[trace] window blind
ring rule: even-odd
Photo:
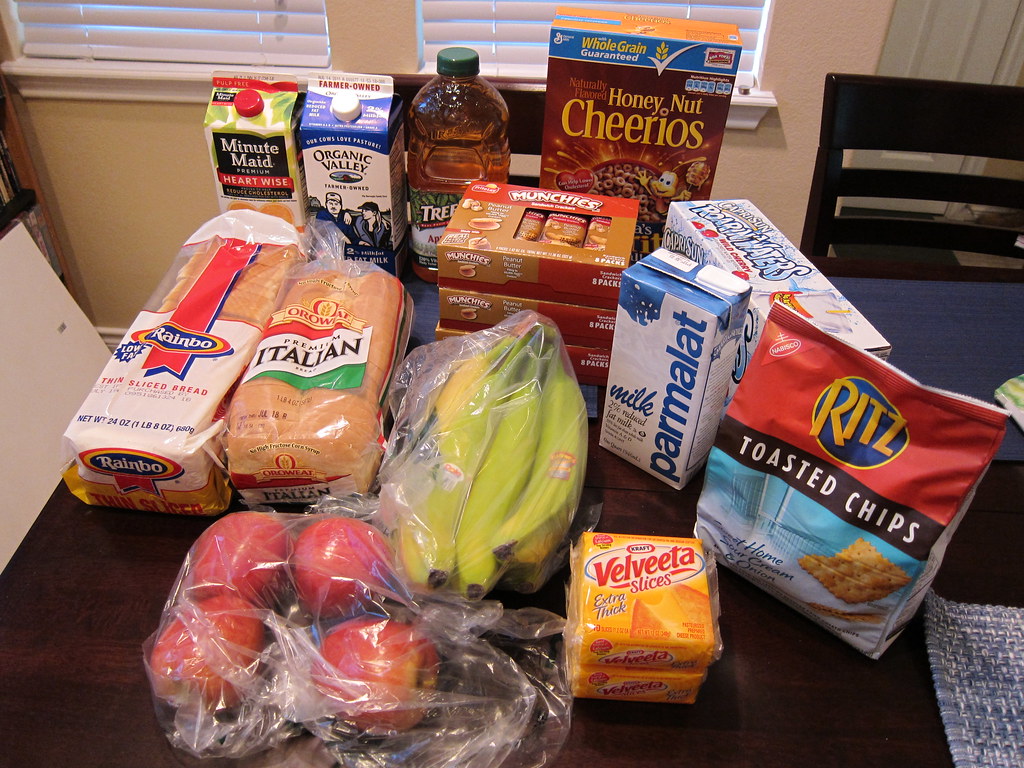
[[[756,87],[760,72],[770,0],[704,0],[700,2],[671,2],[659,0],[600,2],[563,0],[559,2],[544,0],[422,0],[425,63],[428,68],[433,68],[438,50],[450,45],[466,45],[479,51],[484,74],[543,78],[546,74],[547,53],[550,27],[559,6],[635,13],[731,23],[740,28],[743,46],[737,85],[741,88]]]
[[[324,0],[134,0],[103,0],[99,2],[76,0],[15,0],[18,17],[24,28],[23,56],[32,57],[203,63],[254,66],[303,66],[322,67],[330,64],[329,47]]]

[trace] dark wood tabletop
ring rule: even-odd
[[[276,750],[239,761],[191,758],[171,747],[157,721],[143,663],[142,644],[156,628],[165,601],[189,547],[213,520],[86,506],[59,484],[0,578],[0,764],[20,768],[160,768],[176,766],[330,766],[312,738],[294,740]],[[868,658],[723,567],[719,571],[723,657],[712,666],[695,705],[675,705],[576,699],[568,740],[551,765],[614,768],[622,766],[756,766],[770,768],[889,766],[944,768],[952,765],[927,657],[921,612],[878,661]],[[974,603],[1024,605],[1024,581],[1020,577],[1018,543],[1024,534],[1024,460],[995,460],[949,546],[932,588],[945,599]],[[598,531],[677,536],[692,535],[701,476],[678,492],[597,446],[598,420],[591,421],[586,495],[603,504]],[[534,595],[496,595],[510,608],[538,605],[564,616],[566,569]],[[950,337],[941,335],[926,357],[947,346]],[[878,318],[895,325],[899,314]]]
[[[21,768],[72,766],[83,768],[155,768],[204,765],[313,766],[302,741],[244,761],[197,760],[171,748],[157,722],[142,659],[142,643],[152,633],[187,550],[211,520],[85,506],[60,485],[0,578],[0,739],[5,756],[0,763]],[[898,765],[934,768],[951,765],[918,616],[880,660],[872,661],[730,572],[720,569],[722,658],[714,664],[695,704],[679,705],[576,700],[568,741],[552,765],[608,767],[645,765],[758,766],[766,767]],[[1024,595],[1015,548],[1023,532],[1024,464],[995,462],[949,548],[933,588],[951,600],[1021,605]],[[597,424],[593,422],[586,493],[604,503],[599,530],[679,536],[692,533],[701,478],[676,492],[596,445]],[[563,613],[566,572],[561,572],[537,595],[502,595],[508,607],[536,604]]]

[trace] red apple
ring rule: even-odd
[[[282,581],[289,548],[289,535],[283,523],[271,513],[239,512],[226,515],[213,523],[200,536],[192,548],[189,571],[185,582],[189,589],[189,598],[199,599],[221,591],[233,591],[243,598],[259,605],[270,606]]]
[[[380,596],[386,595],[402,599],[404,589],[395,573],[393,551],[384,534],[368,523],[348,517],[328,516],[306,527],[298,536],[292,557],[292,573],[299,599],[305,607],[319,617],[349,616],[362,612],[367,605]]]
[[[407,730],[417,724],[425,714],[422,703],[415,698],[418,690],[430,690],[436,687],[440,663],[436,648],[428,637],[413,624],[377,616],[366,615],[340,623],[326,635],[321,646],[321,653],[327,668],[314,671],[314,680],[321,691],[339,702],[338,716],[364,730],[376,733]]]
[[[258,672],[258,660],[265,643],[264,626],[253,605],[231,593],[224,592],[205,599],[183,611],[186,618],[176,617],[159,636],[153,646],[149,659],[152,686],[156,696],[176,706],[181,706],[199,696],[204,704],[212,709],[229,708],[238,704],[241,696],[236,686],[253,682]]]

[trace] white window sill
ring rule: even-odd
[[[263,73],[300,74],[293,70],[269,67],[254,69],[222,66],[125,62],[101,62],[70,60],[21,58],[1,64],[4,75],[23,97],[29,99],[67,99],[93,101],[134,101],[180,103],[205,103],[209,100],[211,74],[215,69],[235,72],[248,71]],[[774,94],[762,91],[737,92],[733,95],[727,126],[731,130],[755,130],[766,113],[777,106]]]

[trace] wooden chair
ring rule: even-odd
[[[828,258],[830,245],[857,244],[916,247],[1024,258],[1024,227],[1019,220],[1009,226],[984,223],[984,219],[965,221],[887,211],[871,211],[868,215],[837,210],[840,198],[882,198],[936,201],[1015,209],[1024,215],[1024,179],[843,166],[845,150],[878,150],[925,153],[1024,161],[1024,88],[902,78],[832,73],[826,76],[819,143],[800,249],[828,274],[864,274],[863,265],[845,264],[842,256]],[[894,276],[1011,280],[1024,280],[1024,269],[941,267],[926,264],[895,265],[877,261],[874,273],[895,272]]]

